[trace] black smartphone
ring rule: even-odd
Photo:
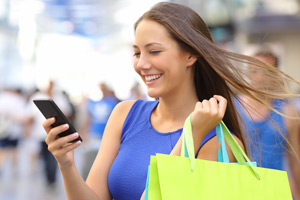
[[[69,129],[59,134],[59,137],[63,137],[73,133],[77,132],[76,130],[70,122],[57,105],[51,98],[46,98],[44,99],[34,99],[33,102],[44,116],[47,119],[53,117],[55,118],[55,123],[51,125],[54,127],[64,124],[68,124],[69,125]],[[82,139],[79,135],[79,137],[72,141],[70,142],[75,142],[79,140],[82,141]]]

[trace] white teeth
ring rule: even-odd
[[[150,76],[145,76],[146,81],[152,81],[157,79],[161,77],[163,75],[152,75]]]

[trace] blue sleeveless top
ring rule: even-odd
[[[280,115],[271,110],[269,117],[261,121],[257,121],[253,122],[248,116],[246,112],[239,102],[236,99],[235,102],[236,108],[240,115],[244,121],[246,127],[243,127],[244,132],[246,135],[246,142],[251,160],[256,161],[259,166],[266,168],[276,169],[280,170],[284,170],[284,156],[287,143],[280,133],[272,123],[273,122],[281,131],[284,136],[287,137],[287,131],[284,122],[284,118]],[[275,99],[277,100],[273,100],[273,107],[280,112],[282,112],[282,107],[284,106],[285,102],[282,100]],[[248,138],[246,130],[248,131],[249,136]]]
[[[119,152],[112,165],[108,177],[108,184],[109,190],[114,200],[139,200],[145,188],[148,168],[150,161],[150,156],[158,153],[169,154],[176,144],[182,133],[182,128],[172,132],[162,133],[155,130],[152,126],[150,120],[151,113],[157,105],[159,101],[149,101],[137,100],[132,107],[128,114],[123,126],[120,145]],[[215,128],[211,132],[206,135],[201,144],[199,150],[210,139],[216,135]]]

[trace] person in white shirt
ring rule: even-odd
[[[41,155],[43,160],[46,174],[47,183],[50,187],[55,184],[57,176],[57,163],[55,159],[52,154],[48,151],[48,147],[44,140],[47,136],[45,131],[41,125],[45,118],[42,114],[34,104],[32,99],[49,98],[53,99],[62,111],[67,117],[71,114],[71,108],[66,98],[60,90],[56,90],[54,81],[50,80],[48,85],[46,89],[39,91],[32,95],[28,102],[27,111],[27,116],[28,122],[31,128],[29,133],[30,143],[32,155],[32,162],[31,162],[33,169],[37,165],[36,160],[39,155]]]
[[[12,87],[8,88],[0,94],[0,128],[1,126],[0,135],[0,170],[3,166],[4,162],[6,158],[11,158],[11,166],[15,173],[18,165],[18,146],[24,134],[24,120],[23,120],[25,104],[26,103],[25,98],[22,94],[22,90],[18,88]]]

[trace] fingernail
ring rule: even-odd
[[[78,137],[78,133],[76,132],[72,134],[72,137],[77,138]]]
[[[64,128],[68,128],[68,124],[64,124],[63,127]]]

